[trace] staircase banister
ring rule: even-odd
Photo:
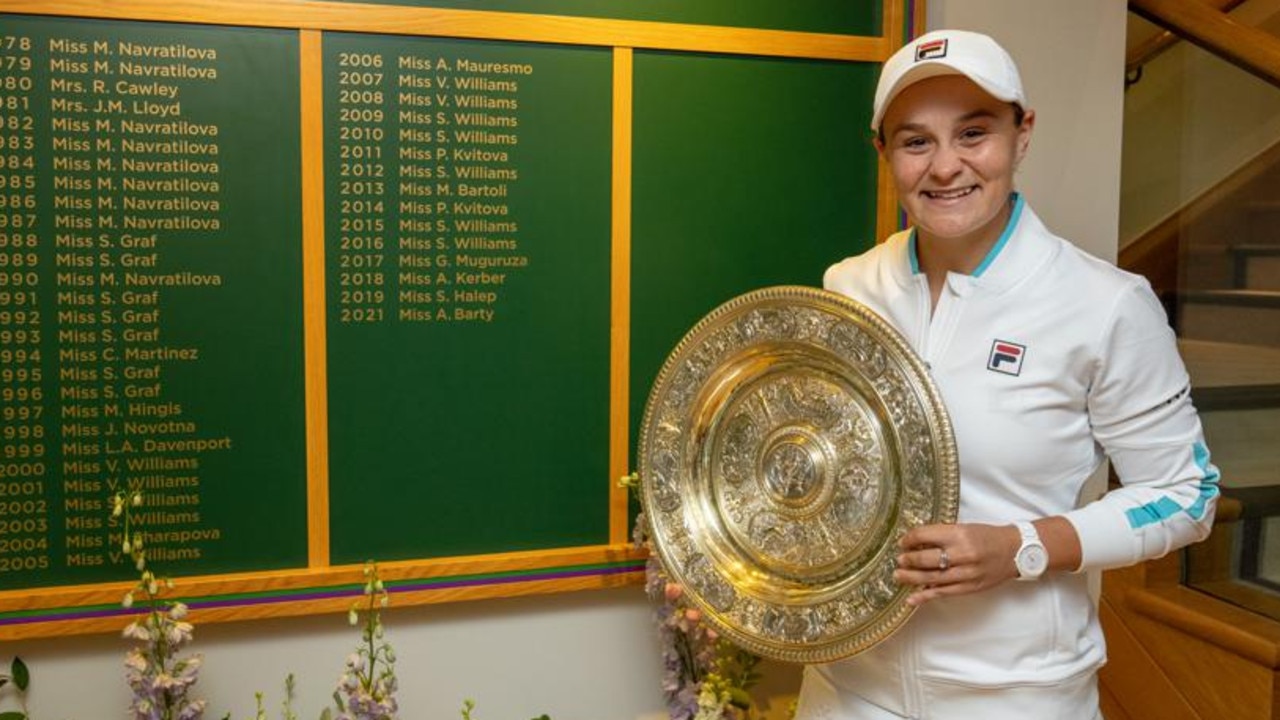
[[[1146,19],[1178,34],[1199,46],[1275,86],[1280,87],[1280,39],[1266,32],[1239,22],[1210,5],[1194,0],[1130,0],[1129,6],[1131,10]]]
[[[1182,38],[1167,29],[1134,46],[1126,55],[1126,72],[1133,72],[1178,42]],[[1243,4],[1244,0],[1203,0],[1210,6],[1222,12],[1228,12]]]

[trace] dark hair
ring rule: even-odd
[[[1025,109],[1019,104],[1015,102],[1009,102],[1013,109],[1015,127],[1020,127],[1024,121],[1025,115]],[[877,138],[882,146],[885,142],[883,121],[877,131]]]

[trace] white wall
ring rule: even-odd
[[[931,29],[949,27],[979,31],[991,35],[1008,50],[1018,64],[1030,107],[1037,111],[1037,123],[1030,152],[1019,173],[1018,186],[1050,229],[1099,257],[1114,260],[1117,246],[1126,4],[1121,0],[930,0],[926,22]]]
[[[463,699],[476,699],[478,720],[526,720],[545,712],[557,720],[634,720],[661,712],[658,649],[651,629],[649,609],[639,588],[419,607],[391,608],[384,617],[389,641],[397,651],[402,717],[408,720],[456,718]],[[285,675],[293,672],[298,680],[299,717],[314,720],[329,698],[346,657],[359,643],[359,630],[348,626],[344,614],[314,617],[197,626],[193,649],[206,657],[198,694],[211,700],[206,720],[217,720],[230,710],[236,720],[251,718],[255,691],[265,691],[272,720],[278,719]],[[31,708],[37,720],[123,720],[129,696],[122,680],[121,661],[130,643],[114,635],[5,643],[0,655],[5,664],[12,653],[22,656],[33,672]]]
[[[477,717],[483,720],[525,720],[545,712],[557,720],[648,720],[662,717],[658,657],[647,605],[639,588],[416,608],[393,608],[387,617],[389,636],[398,651],[405,720],[454,719],[463,698],[478,700]],[[934,0],[928,4],[928,26],[974,29],[994,35],[1018,59],[1032,104],[1040,114],[1032,151],[1021,172],[1020,185],[1049,226],[1099,256],[1115,256],[1118,203],[1124,26],[1123,0]],[[206,654],[206,667],[200,687],[211,702],[210,720],[233,710],[235,720],[250,717],[255,689],[267,691],[274,719],[284,676],[291,671],[299,676],[301,718],[314,720],[358,637],[340,616],[198,626],[196,649]],[[127,698],[119,665],[127,644],[118,638],[97,636],[4,644],[0,660],[16,652],[29,661],[34,677],[33,709],[38,720],[109,720],[123,717]],[[795,686],[795,671],[774,667],[769,673],[781,693]]]

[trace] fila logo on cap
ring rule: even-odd
[[[1026,349],[1024,345],[1001,340],[994,340],[988,359],[987,369],[993,371],[1014,376],[1020,375]]]
[[[943,38],[920,44],[916,49],[915,58],[916,62],[932,59],[936,59],[946,57],[947,53],[948,40]]]

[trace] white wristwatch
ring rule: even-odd
[[[1019,575],[1019,581],[1033,581],[1039,579],[1047,569],[1048,563],[1047,551],[1041,542],[1034,526],[1028,522],[1016,522],[1015,526],[1021,535],[1021,544],[1015,555],[1014,562]]]

